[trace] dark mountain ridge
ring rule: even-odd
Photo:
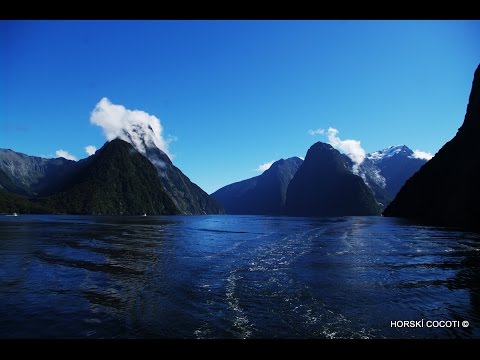
[[[290,182],[287,190],[286,203],[286,214],[297,216],[345,216],[368,215],[380,215],[380,209],[374,197],[372,190],[366,185],[361,177],[353,174],[343,156],[329,144],[318,142],[310,147],[304,161]]]
[[[426,163],[418,172],[407,181],[391,204],[384,211],[385,216],[405,217],[429,224],[465,228],[480,231],[480,223],[476,215],[478,206],[480,202],[480,148],[477,143],[480,135],[480,64],[475,72],[464,121],[454,138],[446,143],[431,160]]]

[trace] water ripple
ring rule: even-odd
[[[0,337],[103,338],[444,338],[479,338],[480,331],[480,238],[478,234],[417,225],[402,220],[378,217],[298,218],[258,216],[86,217],[78,216],[24,216],[16,218],[0,218]],[[391,328],[391,320],[469,320],[469,328]]]

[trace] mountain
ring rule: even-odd
[[[304,161],[290,182],[287,190],[286,201],[286,210],[289,215],[304,216],[331,216],[380,215],[380,209],[374,197],[372,190],[366,185],[361,177],[353,174],[344,156],[328,144],[318,142],[310,147]]]
[[[270,168],[258,176],[225,186],[213,193],[212,197],[216,199],[224,208],[227,214],[252,214],[275,215],[283,214],[285,211],[285,203],[287,188],[291,180],[303,161],[296,156],[291,158],[278,160],[272,164]]]
[[[46,193],[66,174],[72,169],[76,162],[62,158],[47,159],[35,156],[31,156],[13,151],[9,149],[0,149],[0,187],[16,194],[33,196],[36,195],[42,195]]]
[[[32,213],[35,214],[47,214],[52,213],[52,209],[49,208],[35,201],[33,201],[25,196],[17,195],[19,194],[12,193],[0,188],[0,214],[2,213],[11,214],[15,212],[23,214],[27,213],[28,214]]]
[[[477,141],[480,136],[480,64],[475,72],[464,122],[453,139],[446,143],[431,160],[426,163],[418,172],[407,181],[396,197],[384,211],[384,216],[393,216],[409,218],[429,224],[444,226],[460,227],[480,231],[480,223],[476,214],[480,202],[480,148]]]
[[[359,166],[355,164],[345,155],[343,155],[351,170],[354,174],[359,175],[374,193],[376,199],[382,210],[392,201],[400,189],[411,176],[415,173],[426,163],[425,159],[416,158],[413,151],[405,145],[399,145],[376,151],[368,154],[364,160]]]
[[[156,168],[159,176],[164,186],[166,191],[182,214],[221,214],[224,212],[222,207],[210,196],[197,185],[194,183],[175,166],[164,152],[157,148],[147,147],[145,155]]]
[[[63,158],[48,159],[30,156],[7,149],[0,149],[0,188],[8,192],[34,198],[54,195],[60,191],[65,191],[72,179],[72,173],[76,173],[87,164],[90,158],[78,162],[67,160]],[[223,213],[223,209],[217,202],[186,176],[174,165],[166,154],[158,148],[154,140],[155,136],[153,130],[149,125],[146,129],[143,123],[142,125],[132,125],[128,131],[124,130],[120,138],[131,144],[137,151],[148,158],[155,167],[157,175],[162,183],[166,193],[173,202],[176,209],[183,214],[218,214]],[[156,208],[156,213],[160,210]]]
[[[124,130],[120,138],[128,142],[138,151],[147,157],[156,168],[165,189],[168,194],[182,214],[219,214],[223,213],[223,208],[211,197],[197,185],[194,183],[175,166],[165,152],[159,149],[155,141],[155,135],[152,128],[138,125],[128,131]]]
[[[379,169],[378,175],[385,179],[385,184],[384,188],[388,194],[393,199],[407,180],[421,168],[428,160],[416,158],[413,151],[405,145],[400,145],[398,146],[394,146],[368,154],[366,158],[366,165],[370,162]],[[374,178],[379,179],[376,175]]]
[[[0,169],[0,190],[4,190],[2,191],[7,192],[18,194],[25,195],[27,194],[23,188],[18,186],[10,177],[4,170]]]
[[[74,214],[113,215],[138,215],[146,213],[150,215],[179,214],[178,210],[166,191],[158,176],[156,169],[150,161],[137,151],[128,143],[118,138],[107,143],[93,155],[79,162],[62,184],[61,192],[49,197],[41,199],[39,203],[57,212]]]
[[[225,209],[227,214],[285,214],[285,206],[286,192],[289,183],[303,161],[298,158],[292,158],[285,160],[281,160],[275,163],[261,175],[228,185],[211,194]],[[356,165],[346,154],[339,154],[347,170],[361,177],[372,192],[382,211],[393,199],[406,181],[425,164],[426,160],[415,158],[413,151],[405,145],[391,146],[391,147],[368,154],[360,166]]]

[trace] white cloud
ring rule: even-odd
[[[318,128],[320,129],[312,130],[308,130],[308,134],[313,136],[318,135],[323,135],[325,131],[323,130],[325,129]]]
[[[73,155],[68,152],[68,151],[62,149],[58,149],[60,150],[57,150],[55,154],[56,154],[57,157],[62,157],[68,160],[72,160],[77,161],[77,158]]]
[[[430,160],[433,156],[431,153],[422,151],[417,149],[413,151],[413,158],[416,158],[426,160]]]
[[[259,165],[255,170],[258,171],[263,172],[269,169],[274,162],[275,161],[269,161],[271,162],[267,162]]]
[[[327,132],[327,136],[330,144],[334,148],[343,152],[352,159],[352,161],[359,165],[363,162],[366,156],[366,153],[362,147],[360,141],[351,139],[342,140],[337,136],[339,132],[337,129],[329,127]]]
[[[171,155],[168,148],[170,143],[175,140],[175,137],[169,137],[165,139],[162,134],[163,130],[160,120],[155,116],[140,110],[130,110],[121,105],[112,104],[105,96],[96,105],[91,114],[90,122],[101,127],[108,141],[115,139],[117,137],[130,143],[140,152],[145,154],[146,146],[156,146],[167,154],[172,159]]]
[[[89,145],[84,148],[86,153],[90,156],[92,155],[96,152],[97,148],[93,145]]]

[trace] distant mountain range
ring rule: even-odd
[[[35,196],[48,194],[57,181],[70,171],[75,166],[76,162],[62,158],[48,159],[34,156],[30,156],[7,149],[0,149],[0,189],[26,196]]]
[[[211,195],[224,207],[226,213],[231,214],[262,214],[277,215],[284,214],[287,188],[291,180],[303,162],[299,157],[293,157],[285,160],[281,159],[275,162],[265,171],[261,175],[222,187]]]
[[[369,154],[360,166],[354,164],[350,158],[327,145],[320,142],[315,144],[309,149],[305,162],[297,157],[278,160],[261,175],[223,187],[210,196],[189,180],[151,140],[153,136],[140,128],[135,130],[135,139],[126,131],[121,137],[127,141],[116,139],[106,144],[92,156],[77,162],[62,158],[50,159],[25,155],[8,149],[0,149],[0,212],[98,214],[220,214],[224,207],[228,214],[300,215],[311,216],[350,215],[377,215],[394,197],[405,181],[423,165],[426,161],[414,158],[412,150],[405,146],[395,146]]]
[[[480,223],[477,209],[480,203],[480,148],[477,143],[480,136],[480,64],[475,72],[464,122],[453,139],[446,143],[431,160],[407,181],[396,197],[384,211],[385,216],[405,217],[429,224],[466,228],[480,231]]]
[[[423,166],[427,160],[415,158],[413,151],[404,145],[394,146],[368,154],[363,162],[359,165],[354,164],[350,158],[334,149],[330,145],[319,142],[310,148],[305,159],[310,158],[307,165],[298,157],[277,161],[261,175],[225,186],[211,194],[225,209],[227,214],[261,214],[265,215],[294,214],[312,215],[329,214],[351,215],[356,214],[379,214],[395,196],[405,181]],[[367,201],[364,205],[359,205],[358,200]],[[327,195],[332,196],[331,200],[325,199]],[[304,168],[298,175],[299,168]],[[358,177],[364,184],[359,183]],[[372,203],[370,194],[374,199]]]

